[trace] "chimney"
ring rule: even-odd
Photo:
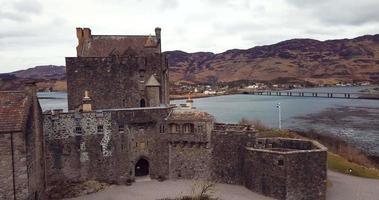
[[[77,26],[76,31],[77,37],[79,41],[83,38],[83,29],[78,27]]]
[[[83,29],[79,27],[77,27],[76,30],[76,32],[78,40],[78,44],[76,48],[77,52],[77,55],[78,57],[81,56],[82,48],[83,48],[84,38]]]
[[[159,47],[159,53],[161,53],[161,28],[160,27],[156,27],[155,29],[155,33],[157,40],[157,44]]]
[[[88,91],[85,91],[85,94],[82,100],[82,108],[83,112],[88,112],[92,111],[92,107],[91,102],[92,101],[90,97],[89,98],[89,94]]]
[[[91,37],[91,29],[89,28],[84,28],[83,31],[83,35],[84,39],[90,39]]]
[[[155,30],[155,34],[158,40],[160,40],[161,36],[161,28],[160,27],[156,27]]]

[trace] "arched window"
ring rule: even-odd
[[[190,123],[185,123],[183,126],[183,133],[194,133],[194,124]]]
[[[171,123],[170,125],[169,123],[170,133],[179,133],[180,131],[180,126],[179,125],[175,123]]]
[[[144,99],[141,99],[140,102],[140,107],[146,107],[146,104]]]

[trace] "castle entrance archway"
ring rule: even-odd
[[[139,159],[135,166],[135,176],[145,176],[149,175],[149,163],[146,159],[142,158],[140,159]]]

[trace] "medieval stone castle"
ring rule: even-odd
[[[89,180],[95,180],[118,184],[131,184],[140,177],[149,177],[153,179],[205,179],[217,182],[242,185],[253,191],[279,199],[304,200],[325,199],[326,183],[326,148],[314,141],[278,138],[257,138],[254,127],[231,124],[216,123],[214,117],[193,107],[193,101],[189,99],[185,105],[176,106],[169,104],[169,73],[167,60],[161,50],[161,28],[155,28],[155,35],[92,35],[91,30],[87,28],[77,28],[77,57],[66,57],[66,66],[68,85],[68,112],[54,110],[42,114],[33,84],[28,85],[24,91],[14,91],[0,92],[0,199],[48,199],[47,188],[66,182],[77,182]]]

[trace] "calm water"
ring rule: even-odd
[[[379,155],[379,100],[321,98],[301,97],[269,96],[239,95],[230,95],[196,99],[194,101],[194,106],[201,110],[206,111],[214,115],[218,122],[237,122],[242,118],[246,118],[254,120],[260,120],[266,125],[274,128],[278,127],[279,122],[278,117],[278,109],[276,105],[280,103],[281,107],[282,127],[295,130],[306,131],[313,130],[325,134],[329,134],[336,135],[357,146],[371,154]],[[39,93],[39,97],[53,97],[57,99],[41,99],[40,102],[43,110],[47,110],[57,108],[62,108],[67,111],[67,97],[66,93]],[[344,87],[342,88],[320,88],[304,89],[304,91],[316,92],[357,92],[368,87]],[[170,102],[174,104],[184,103],[186,100],[175,100]]]

